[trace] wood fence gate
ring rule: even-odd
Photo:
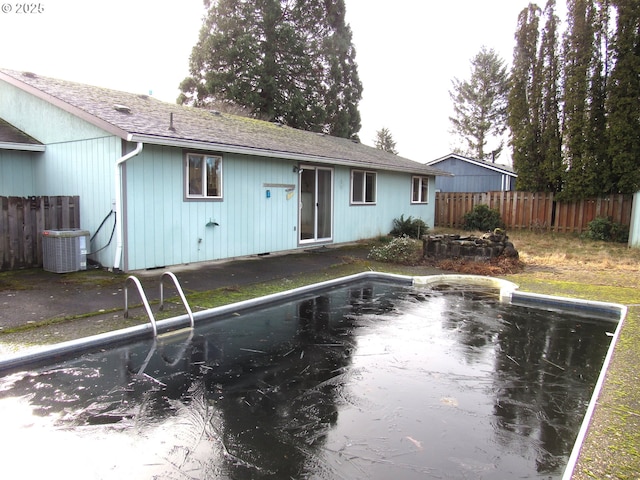
[[[613,195],[570,202],[555,201],[553,193],[540,193],[513,191],[477,193],[436,192],[435,219],[435,226],[455,228],[462,228],[464,224],[464,215],[477,205],[484,204],[499,211],[507,229],[518,230],[525,229],[566,233],[581,233],[587,229],[589,222],[598,217],[604,217],[623,225],[630,226],[633,201],[633,195]]]
[[[40,267],[43,263],[42,252],[42,231],[47,230],[63,230],[80,228],[80,213],[79,196],[35,196],[31,197],[0,197],[0,270],[10,270],[24,268]]]

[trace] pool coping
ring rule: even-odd
[[[597,403],[627,312],[627,307],[620,304],[562,297],[518,291],[518,285],[506,280],[493,277],[470,275],[451,274],[422,276],[409,276],[369,271],[334,279],[193,313],[194,320],[237,314],[238,312],[302,296],[311,293],[365,280],[392,281],[418,287],[437,285],[457,284],[470,285],[499,290],[500,301],[525,306],[535,306],[557,311],[570,310],[597,316],[602,320],[607,320],[616,324],[609,347],[579,431],[561,480],[569,480],[573,473]],[[0,359],[0,375],[14,371],[22,367],[34,366],[47,360],[75,352],[153,336],[153,326],[150,322],[143,324],[34,349],[26,352],[13,354]],[[172,318],[157,321],[159,336],[190,326],[190,318],[186,313]]]

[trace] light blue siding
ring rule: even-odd
[[[146,145],[140,155],[129,160],[126,165],[126,243],[128,247],[125,268],[132,270],[229,258],[298,248],[298,174],[293,172],[291,161],[227,154],[223,155],[223,201],[184,201],[183,151],[176,148]],[[422,218],[428,225],[433,226],[435,197],[433,179],[430,179],[429,204],[412,205],[410,201],[411,187],[411,174],[378,172],[377,179],[378,202],[372,206],[350,206],[350,168],[337,166],[334,170],[334,242],[348,242],[388,233],[392,227],[392,221],[401,215]],[[289,185],[296,188],[290,196],[285,188]],[[206,226],[210,222],[217,222],[218,226]]]
[[[375,205],[350,205],[350,169],[342,167],[336,170],[335,209],[335,224],[334,235],[335,241],[340,243],[369,238],[388,234],[392,227],[393,219],[398,218],[402,215],[406,218],[410,216],[422,219],[428,226],[433,227],[435,211],[435,195],[433,178],[429,178],[429,204],[411,204],[411,189],[412,175],[407,173],[377,172],[377,201]]]
[[[79,195],[81,228],[90,232],[91,236],[98,233],[90,246],[90,252],[102,249],[98,254],[89,257],[101,264],[108,265],[112,264],[115,253],[115,239],[108,245],[113,228],[114,215],[107,220],[100,231],[96,232],[101,223],[112,211],[115,198],[115,162],[120,157],[121,141],[116,136],[82,141],[76,141],[49,145],[39,162],[36,171],[36,189],[39,195]]]
[[[131,270],[236,257],[292,249],[297,247],[296,217],[297,194],[288,199],[283,187],[265,187],[265,184],[295,184],[297,180],[290,162],[229,154],[223,155],[223,201],[184,200],[183,154],[180,149],[147,145],[141,154],[126,163],[126,241],[129,249],[125,267]],[[206,226],[213,221],[218,226]],[[266,190],[272,195],[267,198]]]
[[[7,150],[0,150],[0,196],[13,196],[26,197],[36,195],[35,178],[35,167],[41,154],[32,152]]]

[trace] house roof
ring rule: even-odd
[[[457,154],[451,153],[437,159],[427,162],[427,165],[432,166],[437,165],[449,159],[455,159],[479,166],[517,178],[518,176],[512,168],[506,165],[475,159]]]
[[[434,168],[351,140],[296,129],[255,119],[163,102],[147,95],[134,94],[4,69],[0,69],[0,79],[49,102],[103,129],[128,141],[216,151],[240,153],[322,163],[346,165],[355,167],[406,172],[429,175],[451,175]]]
[[[19,150],[39,152],[45,150],[45,146],[37,140],[0,118],[0,150]]]

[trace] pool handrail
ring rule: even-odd
[[[125,302],[124,313],[124,317],[128,319],[128,283],[133,282],[137,288],[147,314],[152,325],[154,338],[157,336],[157,326],[155,318],[152,312],[148,301],[141,284],[139,280],[135,276],[131,275],[126,279],[125,283],[124,296]]]
[[[161,311],[164,309],[164,285],[163,281],[165,277],[171,278],[175,286],[183,304],[185,306],[190,322],[191,328],[194,328],[195,324],[194,317],[191,309],[187,301],[179,282],[177,278],[173,273],[169,271],[165,271],[162,275],[160,279],[160,305],[159,307]]]

